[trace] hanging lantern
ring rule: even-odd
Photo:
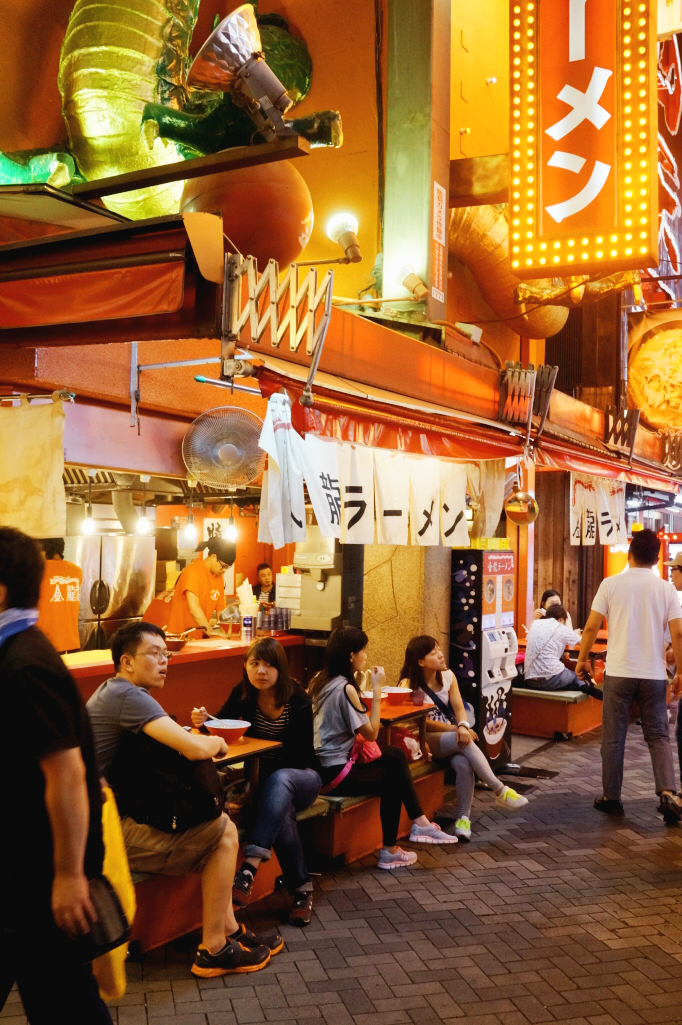
[[[539,507],[537,502],[533,496],[528,493],[520,491],[516,491],[509,496],[504,505],[505,512],[508,519],[517,526],[527,526],[533,523],[539,514]]]

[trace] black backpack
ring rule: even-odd
[[[108,780],[115,794],[120,815],[130,817],[140,824],[147,824],[166,833],[183,832],[202,823],[218,818],[223,810],[225,796],[216,766],[211,759],[192,761],[171,748],[148,736],[143,732],[136,733],[125,731],[108,775]]]

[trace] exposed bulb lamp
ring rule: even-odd
[[[195,544],[198,538],[198,534],[197,529],[194,523],[193,506],[193,488],[196,487],[196,480],[190,479],[188,483],[190,490],[190,507],[187,524],[183,530],[183,535],[184,539],[192,544]]]
[[[147,517],[146,508],[146,483],[144,478],[142,478],[143,484],[143,498],[141,514],[139,516],[136,525],[136,532],[143,535],[150,533],[151,529],[151,524]]]
[[[231,542],[236,542],[238,535],[234,517],[233,508],[231,507],[228,525],[225,531],[225,539]]]
[[[401,285],[414,295],[415,299],[420,300],[424,298],[428,295],[428,288],[415,272],[414,267],[410,264],[405,264],[399,270],[396,278],[397,284]]]
[[[331,241],[339,244],[344,251],[347,262],[352,263],[361,262],[362,256],[357,235],[359,226],[358,221],[352,214],[343,212],[335,215],[328,222],[326,228],[327,235]]]
[[[236,9],[217,26],[198,52],[190,69],[187,81],[189,87],[231,94],[233,101],[247,112],[265,141],[296,135],[294,129],[285,124],[282,115],[291,107],[292,102],[283,85],[266,63],[254,9],[251,4],[244,4]]]

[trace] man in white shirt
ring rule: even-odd
[[[528,634],[524,667],[524,678],[526,686],[540,690],[551,691],[579,690],[602,701],[602,690],[591,683],[579,679],[574,671],[566,667],[561,660],[567,645],[575,645],[580,639],[580,633],[568,628],[567,622],[568,614],[560,604],[553,603],[547,607],[545,618],[534,621]]]
[[[649,748],[659,802],[658,809],[667,823],[674,824],[682,819],[682,807],[675,795],[675,776],[669,735],[666,699],[665,634],[668,626],[677,664],[682,667],[682,609],[674,587],[653,574],[652,569],[658,559],[660,543],[654,532],[646,529],[633,534],[628,557],[628,572],[603,580],[593,601],[592,610],[584,630],[576,672],[582,678],[590,671],[589,654],[604,618],[608,621],[608,649],[605,673],[602,745],[603,796],[593,802],[596,808],[609,814],[623,815],[621,797],[625,744],[632,703],[636,699],[640,709],[644,737]],[[678,673],[673,682],[673,695],[682,694],[682,677]]]

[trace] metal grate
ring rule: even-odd
[[[65,466],[63,473],[63,482],[65,486],[87,486],[90,479],[93,485],[112,485],[116,486],[116,482],[112,474],[107,471],[98,471],[94,477],[89,477],[87,468],[71,466]]]

